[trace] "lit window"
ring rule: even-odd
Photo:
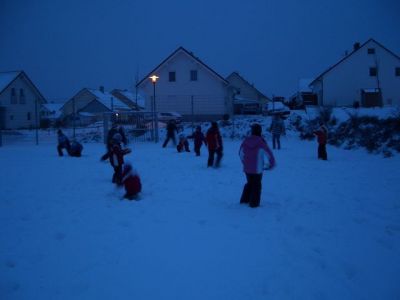
[[[169,72],[169,82],[175,82],[176,80],[176,72]]]
[[[369,70],[369,75],[372,77],[376,77],[377,75],[377,68],[375,67],[371,67]]]
[[[197,70],[191,70],[190,73],[190,80],[193,81],[197,81],[198,77],[198,75]]]

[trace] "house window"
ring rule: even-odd
[[[395,76],[398,77],[400,76],[400,67],[396,67],[395,70]]]
[[[198,77],[198,75],[197,70],[191,70],[190,73],[190,80],[193,81],[197,81]]]
[[[377,69],[376,67],[373,67],[369,68],[369,74],[370,76],[375,77],[377,76]]]
[[[25,94],[24,96],[24,91],[25,90],[21,89],[20,90],[19,98],[20,104],[24,104],[26,103]]]
[[[12,88],[11,91],[11,104],[15,104],[19,103],[17,101],[16,91],[15,88]]]
[[[10,120],[14,120],[14,116],[12,115],[10,115]]]
[[[176,80],[176,72],[172,71],[174,72],[169,72],[169,82],[175,82]]]
[[[368,48],[367,52],[368,50],[368,54],[375,54],[375,48]]]
[[[27,114],[27,120],[30,121],[31,119],[31,114],[29,111]]]

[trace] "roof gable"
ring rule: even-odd
[[[262,97],[268,99],[270,98],[266,96],[262,93],[252,84],[251,84],[245,79],[237,72],[235,72],[237,71],[233,72],[228,76],[226,80],[229,82],[229,78],[233,77],[233,76],[238,78],[246,85],[251,88],[258,94]]]
[[[12,71],[8,72],[0,72],[0,94],[2,94],[7,88],[9,86],[16,80],[19,78],[22,78],[26,80],[28,84],[39,97],[39,99],[42,103],[46,103],[47,101],[46,100],[24,71]]]
[[[393,52],[375,40],[371,38],[368,40],[359,47],[358,49],[354,50],[346,56],[333,65],[323,72],[312,81],[309,85],[311,85],[315,82],[319,80],[325,75],[332,70],[337,66],[343,62],[348,59],[354,54],[362,49],[368,44],[371,42],[375,43],[376,44],[383,49],[393,56],[400,60],[400,56],[397,55]]]
[[[198,58],[193,55],[194,54],[188,51],[184,48],[180,47],[177,49],[170,55],[165,59],[155,68],[150,72],[141,80],[136,84],[136,87],[138,87],[144,83],[152,74],[157,73],[157,72],[163,65],[167,63],[180,53],[184,53],[185,54],[190,58],[194,60],[198,63],[214,76],[225,84],[229,83],[220,75],[203,62]]]

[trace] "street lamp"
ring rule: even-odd
[[[156,82],[159,77],[155,75],[153,75],[149,77],[151,80],[153,84],[153,106],[152,104],[153,110],[153,118],[155,125],[155,141],[157,144],[159,139],[158,132],[158,119],[156,111],[156,94],[155,92]]]

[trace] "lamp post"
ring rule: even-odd
[[[157,144],[159,139],[158,132],[158,120],[156,108],[156,91],[155,93],[156,82],[159,77],[155,75],[153,75],[149,77],[151,80],[153,84],[153,106],[152,104],[153,112],[153,119],[155,126],[154,125],[155,133],[155,141]]]

